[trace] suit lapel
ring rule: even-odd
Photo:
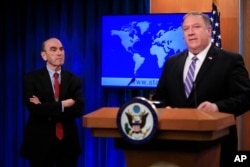
[[[67,80],[68,78],[66,73],[64,73],[66,72],[62,70],[61,73],[61,79],[60,88],[60,92],[59,99],[61,99],[65,98],[66,94],[67,86],[68,88],[67,83],[68,83]]]
[[[206,75],[205,75],[207,71],[211,68],[212,64],[216,61],[216,54],[217,56],[214,46],[211,46],[208,52],[202,65],[198,73],[196,78],[196,82],[197,84],[201,81],[203,77],[206,77]]]
[[[177,69],[178,71],[176,73],[178,76],[177,75],[179,83],[177,84],[181,85],[178,87],[182,88],[181,91],[180,91],[183,97],[186,97],[185,92],[183,77],[183,73],[186,59],[188,55],[188,51],[183,52],[179,57],[179,60],[177,61],[178,63]]]
[[[46,68],[44,68],[43,70],[42,68],[41,75],[41,81],[40,81],[44,88],[44,90],[43,90],[45,94],[49,95],[48,98],[51,98],[51,101],[55,100],[54,99],[54,93],[50,77],[48,72]]]

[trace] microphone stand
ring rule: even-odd
[[[128,89],[129,89],[130,85],[134,82],[135,82],[136,78],[134,76],[127,85],[125,89],[125,92],[124,103],[128,101],[128,97],[129,99],[132,98],[127,96],[132,96],[128,93],[130,93]]]
[[[196,82],[194,80],[193,85],[194,99],[195,107],[198,107],[197,101],[197,97],[196,86]]]

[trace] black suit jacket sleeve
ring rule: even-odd
[[[61,76],[60,93],[59,101],[57,103],[54,98],[54,97],[52,84],[47,70],[46,68],[41,70],[25,75],[23,80],[24,100],[30,113],[32,117],[39,119],[44,119],[48,120],[48,118],[56,121],[59,119],[72,119],[76,117],[80,117],[82,114],[83,106],[83,102],[81,84],[81,79],[69,72],[62,70]],[[71,107],[63,109],[61,101],[67,99],[71,99],[75,100],[75,104]],[[41,102],[41,104],[36,104],[29,102],[29,98],[33,96],[33,95],[37,96]]]
[[[80,78],[69,72],[64,70],[61,71],[61,79],[59,101],[55,101],[52,83],[50,79],[49,74],[46,68],[42,69],[25,75],[23,81],[23,87],[24,100],[27,107],[29,113],[29,117],[26,125],[24,131],[24,137],[22,145],[20,151],[21,156],[29,159],[33,158],[36,159],[43,158],[44,156],[49,154],[54,142],[55,136],[55,131],[56,123],[60,121],[62,123],[64,132],[64,140],[62,148],[65,152],[64,153],[72,156],[76,156],[81,153],[80,144],[78,136],[77,124],[74,118],[82,116],[83,108],[83,99],[82,95],[81,82]],[[75,103],[72,107],[64,108],[64,112],[62,106],[61,101],[70,98],[75,100]],[[33,95],[37,96],[42,104],[32,104],[29,100]]]
[[[226,86],[228,90],[228,95],[225,99],[219,100],[215,102],[217,105],[220,111],[222,111],[234,114],[237,116],[242,114],[248,110],[250,109],[250,83],[248,73],[245,67],[244,61],[242,56],[238,54],[234,54],[229,52],[225,52],[227,56],[232,57],[232,62],[230,68],[231,68],[227,75],[229,75],[227,84],[226,82],[225,84],[225,88]],[[220,80],[220,78],[217,79]]]

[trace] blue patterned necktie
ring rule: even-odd
[[[184,84],[185,88],[185,93],[187,98],[188,98],[191,92],[193,85],[194,80],[195,66],[196,62],[198,59],[195,55],[192,59],[192,62],[189,67],[186,78],[185,79],[185,86]]]

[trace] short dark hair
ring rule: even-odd
[[[182,22],[182,25],[186,18],[187,17],[191,15],[201,16],[204,21],[204,22],[207,27],[211,27],[212,25],[211,20],[208,15],[201,12],[195,11],[191,11],[193,12],[190,12],[184,15]]]

